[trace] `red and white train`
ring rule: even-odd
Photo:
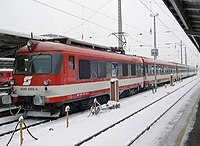
[[[10,80],[12,77],[12,73],[13,69],[0,69],[0,88],[3,87],[9,86]]]
[[[15,104],[24,108],[28,111],[27,115],[34,116],[56,116],[63,113],[66,105],[68,105],[75,110],[78,108],[84,108],[90,106],[95,96],[99,102],[104,103],[109,100],[110,84],[110,78],[119,78],[119,87],[120,95],[128,95],[138,90],[149,87],[155,80],[154,71],[154,60],[147,58],[121,54],[105,51],[96,50],[92,48],[88,48],[52,42],[29,41],[27,45],[23,47],[16,52],[16,56],[13,73],[13,79],[11,83],[13,87],[12,99]],[[173,74],[175,79],[191,76],[195,74],[195,69],[189,66],[161,61],[156,61],[157,69],[157,82],[160,83],[166,82],[170,80],[170,74]]]

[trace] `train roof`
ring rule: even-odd
[[[142,59],[139,57],[128,55],[111,52],[107,51],[103,51],[95,50],[91,48],[85,47],[76,46],[68,45],[57,42],[47,42],[33,41],[32,50],[33,51],[29,51],[28,48],[28,46],[25,46],[20,49],[16,52],[17,55],[34,53],[43,52],[41,53],[60,52],[65,53],[65,52],[78,54],[81,55],[86,56],[90,56],[90,58],[98,59],[103,57],[104,59],[108,60],[112,58],[113,61],[119,61],[119,60],[123,61],[127,61],[127,62],[131,61],[135,61],[139,63],[141,62],[142,64]]]
[[[156,64],[159,65],[165,65],[172,66],[176,66],[176,64],[164,61],[160,60],[156,60]],[[154,59],[150,58],[142,57],[142,59],[143,59],[145,64],[153,64],[154,63]]]
[[[184,67],[185,68],[190,66],[188,65],[178,63],[174,63],[179,67]]]

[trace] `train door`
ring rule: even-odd
[[[70,81],[75,81],[76,79],[75,64],[75,56],[70,54],[69,54],[67,62],[67,71],[68,69],[67,76],[67,80]]]

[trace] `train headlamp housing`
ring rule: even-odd
[[[40,106],[45,105],[45,96],[39,96],[35,95],[33,98],[33,104],[35,105],[39,105]]]
[[[14,79],[11,79],[10,81],[10,85],[13,86],[15,82],[14,83]]]
[[[43,81],[44,86],[48,86],[49,84],[49,80],[47,79]]]

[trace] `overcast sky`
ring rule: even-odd
[[[118,25],[117,16],[118,12],[117,8],[118,0],[5,0],[1,1],[0,10],[0,19],[1,17],[0,29],[3,29],[30,34],[31,31],[36,35],[46,34],[49,33],[63,35],[73,38],[103,45],[114,46],[118,46],[117,38],[111,33],[116,33],[118,30]],[[188,63],[192,65],[200,64],[200,54],[183,31],[172,15],[161,0],[122,0],[122,9],[123,31],[126,35],[127,44],[126,45],[126,54],[134,54],[142,56],[151,57],[150,51],[153,47],[153,35],[149,32],[153,31],[153,19],[150,15],[151,11],[155,14],[160,13],[156,20],[157,26],[157,46],[159,50],[159,54],[158,59],[170,61],[180,62],[180,41],[183,40],[183,56],[185,47],[187,48],[188,56]]]

